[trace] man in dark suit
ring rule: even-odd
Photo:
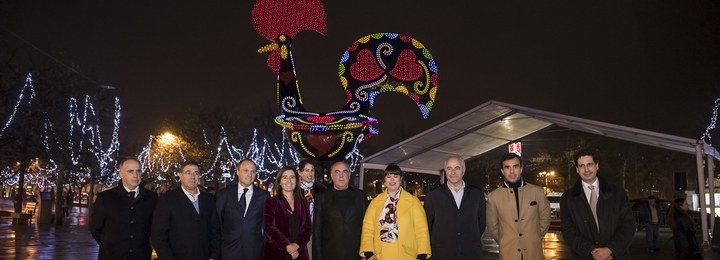
[[[596,174],[599,169],[599,161],[590,150],[581,150],[574,157],[577,172],[580,178],[575,185],[562,195],[560,204],[561,208],[561,226],[564,239],[574,254],[576,259],[629,259],[629,248],[635,233],[636,223],[625,192],[621,187],[611,184]]]
[[[454,155],[446,159],[444,167],[447,183],[429,192],[424,201],[424,206],[426,213],[430,235],[432,258],[442,260],[475,259],[482,259],[482,247],[481,238],[486,226],[486,206],[484,193],[480,190],[466,185],[463,179],[465,171],[465,163],[462,157]]]
[[[89,227],[91,233],[96,241],[100,245],[98,259],[150,259],[152,250],[149,239],[153,213],[158,198],[155,193],[140,186],[142,173],[140,168],[140,164],[135,158],[124,159],[120,164],[120,170],[121,184],[114,188],[103,192],[98,195],[94,205]]]
[[[350,172],[348,164],[342,161],[332,164],[331,169],[332,187],[316,195],[315,199],[312,244],[312,260],[339,260],[360,259],[359,252],[362,223],[368,201],[364,192],[349,186]]]
[[[266,201],[269,197],[269,193],[253,184],[256,177],[256,166],[254,162],[248,159],[238,162],[236,172],[238,179],[238,183],[229,186],[219,191],[216,197],[216,206],[222,228],[221,249],[221,257],[227,259],[250,260],[259,260],[262,256],[264,242],[262,230],[263,210]]]
[[[199,166],[194,163],[186,163],[181,167],[179,175],[181,187],[168,192],[160,198],[154,213],[151,240],[160,259],[190,259],[194,260],[205,259],[219,259],[220,252],[219,248],[220,242],[220,225],[213,196],[198,190],[198,183],[200,176]]]

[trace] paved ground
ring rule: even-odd
[[[6,216],[0,217],[0,259],[97,259],[98,250],[98,246],[90,234],[87,228],[87,208],[83,207],[72,207],[70,211],[69,216],[64,218],[65,225],[60,226],[48,225],[37,225],[34,218],[31,225],[11,225],[12,219]],[[13,211],[12,201],[8,199],[0,199],[0,211]]]
[[[33,221],[31,225],[11,225],[11,218],[6,216],[0,217],[0,259],[97,259],[98,247],[87,229],[87,209],[83,207],[72,207],[70,215],[64,219],[65,225],[59,226],[50,225],[46,226],[38,225]],[[645,235],[643,231],[637,232],[631,248],[631,259],[638,259],[669,260],[674,259],[674,253],[671,230],[661,227],[661,251],[651,255],[647,252],[644,241]],[[544,254],[547,259],[571,259],[571,253],[565,245],[561,234],[554,232],[547,234],[544,242]],[[704,259],[720,259],[720,248],[705,248]],[[0,199],[0,211],[12,211],[12,202],[8,199]],[[498,259],[497,254],[486,254],[485,259]]]

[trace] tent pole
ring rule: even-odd
[[[360,165],[359,173],[358,186],[357,188],[361,190],[363,190],[364,186],[364,171],[365,173],[364,163],[361,162]]]
[[[710,221],[710,237],[714,238],[713,234],[715,221],[714,221],[716,214],[716,209],[715,192],[715,186],[714,163],[714,159],[711,155],[706,155],[707,168],[709,183],[709,194],[710,216],[711,216]]]
[[[707,206],[705,200],[705,180],[703,162],[703,149],[702,144],[699,140],[695,145],[696,151],[696,162],[698,178],[698,186],[700,209],[700,216],[701,228],[702,240],[703,246],[709,246],[708,229],[708,225],[706,216],[707,212]]]

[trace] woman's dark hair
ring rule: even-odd
[[[401,169],[397,164],[391,163],[386,167],[384,172],[384,176],[391,175],[398,175],[402,178],[403,177],[403,173]]]
[[[688,212],[681,208],[686,201],[686,198],[676,198],[671,205],[669,210],[668,217],[668,223],[672,229],[677,229],[677,219],[678,219],[680,215],[686,215],[694,227],[695,223],[693,219]]]
[[[318,169],[317,164],[314,160],[310,159],[304,159],[300,161],[297,168],[299,170],[297,171],[302,171],[302,169],[304,169],[307,164],[309,164],[313,165],[314,169],[317,171]]]
[[[275,195],[284,199],[287,200],[284,195],[282,191],[281,181],[283,173],[287,171],[292,171],[294,174],[296,183],[295,187],[293,191],[293,196],[295,200],[301,200],[304,204],[305,200],[300,190],[299,175],[297,171],[294,166],[285,166],[278,170],[274,186],[275,191]]]

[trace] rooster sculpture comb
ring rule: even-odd
[[[281,115],[275,118],[275,122],[284,127],[296,150],[306,156],[321,160],[336,160],[345,158],[358,143],[377,134],[377,130],[372,126],[379,122],[370,116],[370,110],[378,94],[386,92],[399,92],[412,99],[422,114],[423,118],[427,118],[434,104],[438,85],[438,69],[435,61],[426,47],[414,38],[396,33],[376,33],[362,37],[353,43],[341,56],[338,70],[341,85],[346,92],[347,103],[338,111],[323,113],[307,111],[303,106],[291,51],[292,40],[299,31],[310,30],[324,35],[326,31],[325,11],[319,0],[258,0],[253,8],[252,17],[257,33],[271,42],[258,50],[259,54],[269,52],[267,63],[270,69],[277,74],[277,94]]]

